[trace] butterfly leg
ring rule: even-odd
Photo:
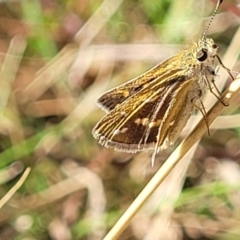
[[[221,94],[217,86],[216,86],[214,78],[211,81],[211,82],[213,85],[213,87],[211,86],[210,81],[205,74],[204,79],[204,80],[207,85],[209,90],[222,104],[222,105],[227,107],[228,106],[230,105],[225,103],[224,103],[219,96],[221,96]],[[217,91],[218,95],[212,90],[215,89]],[[211,74],[215,76],[216,76],[215,72],[213,70],[214,74]]]
[[[203,94],[201,89],[199,89],[199,94],[195,97],[191,99],[191,102],[193,106],[197,109],[198,109],[199,113],[200,111],[202,115],[206,124],[207,131],[209,136],[210,136],[210,131],[208,122],[206,116],[206,110],[202,101],[201,98]],[[197,99],[199,101],[200,105],[200,106],[196,103]]]
[[[217,58],[220,65],[222,67],[226,70],[232,79],[233,81],[234,79],[234,78],[232,74],[231,75],[231,70],[225,66],[218,55],[216,55],[216,59]]]

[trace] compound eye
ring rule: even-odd
[[[219,47],[215,44],[213,44],[212,47],[214,49],[218,48]]]
[[[197,53],[196,57],[198,61],[202,62],[206,60],[208,56],[207,51],[207,49],[202,49]]]

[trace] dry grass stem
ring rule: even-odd
[[[0,209],[2,209],[2,208],[12,197],[16,192],[22,185],[25,181],[31,170],[31,169],[29,166],[24,172],[21,177],[18,181],[4,196],[0,201]]]
[[[79,43],[81,43],[81,45],[85,47],[90,44],[90,43],[93,39],[103,27],[114,13],[116,12],[123,0],[117,0],[113,1],[109,0],[104,0],[100,7],[98,9],[93,16],[89,19],[75,36],[75,41]]]

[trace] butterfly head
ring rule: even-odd
[[[216,7],[205,29],[203,33],[202,38],[198,41],[197,46],[198,50],[197,48],[196,58],[200,63],[203,62],[208,62],[213,60],[217,54],[218,48],[217,46],[212,39],[206,37],[208,31],[219,8],[219,7],[223,1],[224,0],[218,0]]]
[[[217,54],[218,48],[218,47],[214,42],[212,39],[208,38],[203,38],[199,40],[197,44],[197,47],[195,55],[196,59],[201,63],[203,63],[208,62],[213,60]]]

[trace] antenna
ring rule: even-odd
[[[208,24],[207,25],[204,31],[202,39],[203,38],[207,37],[206,36],[207,31],[208,31],[211,24],[217,12],[219,7],[223,1],[224,0],[218,0],[216,7],[210,19]]]

